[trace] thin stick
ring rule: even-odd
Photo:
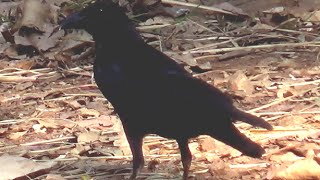
[[[228,11],[223,10],[213,7],[212,7],[201,5],[190,3],[178,1],[170,0],[161,0],[162,3],[167,4],[178,5],[182,6],[191,7],[207,10],[212,12],[219,13],[227,14],[232,15],[236,15]]]
[[[42,144],[50,143],[60,141],[72,139],[73,139],[77,138],[73,136],[69,137],[65,137],[53,139],[41,141],[36,142],[32,142],[28,143],[20,144],[22,146],[31,146],[35,145]]]
[[[220,53],[232,51],[239,50],[244,50],[261,49],[271,48],[284,47],[292,47],[303,46],[314,47],[318,47],[320,46],[320,42],[304,42],[302,43],[294,43],[278,44],[274,44],[260,45],[252,46],[240,47],[228,48],[212,49],[206,50],[188,51],[183,52],[183,54],[192,53],[190,54],[201,53]]]
[[[268,107],[275,105],[288,100],[293,98],[304,94],[310,91],[315,90],[320,88],[320,87],[316,87],[316,88],[305,90],[307,91],[303,91],[299,93],[298,93],[295,95],[280,99],[277,100],[265,105],[261,106],[257,108],[252,109],[246,112],[250,113],[254,113],[256,111],[267,108]]]

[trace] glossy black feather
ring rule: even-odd
[[[187,145],[188,139],[201,135],[209,135],[235,148],[244,154],[253,157],[261,157],[265,151],[262,147],[249,139],[238,130],[233,124],[233,120],[239,120],[271,130],[272,126],[261,118],[252,115],[241,111],[234,107],[231,100],[216,88],[203,81],[194,78],[173,60],[144,42],[121,8],[110,2],[99,1],[76,14],[72,15],[62,22],[61,28],[75,28],[87,30],[93,37],[96,43],[96,58],[94,64],[94,76],[97,84],[102,93],[113,105],[121,120],[133,154],[133,172],[131,179],[135,178],[144,163],[142,151],[142,138],[148,134],[157,134],[164,137],[176,139],[180,148],[184,170],[184,179],[187,179],[189,169],[191,162],[191,154]]]

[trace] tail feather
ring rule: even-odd
[[[244,154],[245,155],[255,158],[260,158],[265,152],[265,150],[258,144],[254,142],[247,137],[243,134],[231,123],[227,128],[223,128],[222,127],[221,132],[216,132],[212,134],[212,137],[216,138],[217,140],[221,141],[230,146],[238,150]]]
[[[264,128],[268,130],[272,130],[274,128],[268,122],[261,118],[245,112],[241,111],[237,109],[235,109],[232,114],[232,116],[233,118],[241,121],[252,125],[255,126]]]

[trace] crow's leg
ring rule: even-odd
[[[189,169],[191,165],[192,157],[192,155],[188,146],[188,139],[180,139],[178,140],[177,140],[179,147],[181,155],[181,159],[183,167],[183,180],[187,180],[188,178]]]

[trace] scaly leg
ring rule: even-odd
[[[181,159],[183,167],[183,180],[187,180],[188,178],[189,169],[191,165],[192,157],[192,155],[188,146],[188,139],[180,139],[178,140],[177,140],[179,147],[181,155]]]

